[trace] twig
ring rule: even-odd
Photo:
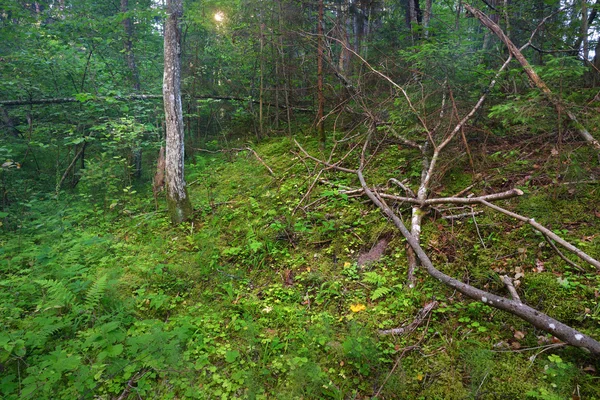
[[[275,178],[275,174],[273,171],[264,161],[258,154],[257,152],[250,147],[245,147],[243,148],[234,148],[217,150],[215,151],[206,149],[198,148],[194,148],[194,150],[213,154],[222,153],[235,152],[248,151],[254,154],[254,155],[258,160],[269,172]]]
[[[478,237],[484,249],[488,248],[487,247],[481,235],[478,224],[477,223],[475,215],[473,212],[473,209],[471,208],[472,211],[471,212],[473,222],[475,226]]]
[[[510,294],[513,299],[514,300],[520,303],[521,303],[521,301],[516,289],[513,284],[512,280],[509,276],[505,275],[501,277],[503,282],[506,285],[508,290]]]
[[[312,156],[294,139],[295,143],[305,156],[314,161],[322,164],[328,167],[328,169],[333,169],[354,174],[358,171],[338,166],[338,163],[334,164],[329,163],[322,160],[320,160]]]
[[[400,360],[401,361],[405,354],[418,348],[418,345],[413,345],[407,347],[403,349],[402,353],[397,358],[391,370],[388,374],[384,380],[382,384],[376,393],[373,397],[374,398],[378,398],[379,395],[387,382],[399,364]]]
[[[553,240],[576,255],[583,260],[594,266],[600,271],[600,262],[581,250],[571,244],[540,224],[536,222],[533,218],[529,218],[504,209],[485,200],[479,200],[480,203],[488,207],[519,220],[527,223],[544,235],[546,235]]]
[[[553,249],[559,256],[562,259],[570,265],[576,269],[581,272],[585,272],[585,270],[580,266],[566,257],[556,246],[548,236],[543,233],[542,234],[543,236]]]
[[[398,180],[394,178],[391,178],[387,181],[395,184],[401,188],[410,196],[416,198],[416,196],[413,190],[408,186],[404,184]]]
[[[458,219],[475,216],[478,215],[483,214],[483,211],[476,211],[478,212],[471,211],[471,212],[459,214],[442,216],[442,219],[449,220],[453,220]]]
[[[415,329],[420,325],[421,325],[427,316],[433,309],[437,307],[439,303],[435,300],[426,304],[417,314],[414,320],[410,324],[403,327],[396,328],[385,330],[379,330],[378,333],[380,335],[403,335],[411,332]]]
[[[127,386],[126,387],[121,394],[117,399],[118,400],[124,400],[128,397],[130,393],[133,388],[133,384],[138,380],[142,378],[148,371],[147,369],[143,369],[132,376],[132,378],[127,382]]]

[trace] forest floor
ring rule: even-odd
[[[599,363],[582,350],[564,345],[518,318],[465,298],[419,270],[417,289],[406,289],[406,259],[404,239],[367,199],[339,194],[338,186],[358,187],[355,177],[325,170],[318,181],[316,163],[301,159],[292,139],[276,138],[252,146],[274,175],[250,152],[197,153],[186,168],[190,195],[196,211],[194,220],[177,227],[170,226],[162,201],[157,211],[148,190],[129,188],[109,201],[71,194],[33,198],[2,215],[4,223],[0,236],[0,397],[7,399],[170,398],[383,399],[600,399]],[[522,301],[600,340],[600,276],[593,267],[580,263],[583,273],[564,262],[541,236],[527,226],[487,210],[477,216],[449,221],[430,214],[423,227],[422,243],[435,265],[451,276],[500,295],[508,295],[499,277],[505,273],[518,278]],[[445,176],[433,190],[440,195],[452,195],[473,184],[472,194],[519,187],[526,195],[502,202],[504,206],[535,219],[596,258],[600,258],[600,200],[599,171],[585,167],[594,158],[584,150],[564,146],[559,155],[551,145],[543,146],[538,139],[518,144],[481,144],[482,159],[449,159],[442,162]],[[418,176],[420,168],[400,146],[389,146],[369,165],[368,178],[374,184],[384,184],[391,173]],[[401,335],[381,335],[377,331],[405,326],[413,322],[424,305],[436,300],[439,304],[414,331]],[[298,141],[317,156],[319,144],[310,137],[298,137]],[[367,253],[379,244],[382,255]],[[360,256],[374,261],[360,266]],[[311,186],[311,195],[302,199]]]

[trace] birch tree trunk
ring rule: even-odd
[[[165,112],[166,138],[166,165],[165,169],[166,175],[167,200],[170,217],[173,224],[177,224],[190,218],[193,210],[187,193],[184,175],[184,130],[180,87],[181,75],[181,33],[179,23],[183,13],[183,0],[167,0],[167,17],[164,34],[164,66],[163,93]]]

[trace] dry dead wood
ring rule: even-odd
[[[429,313],[438,306],[439,303],[437,301],[433,301],[426,304],[418,313],[414,320],[409,324],[402,327],[385,330],[380,330],[377,332],[381,335],[402,335],[407,334],[415,330],[419,326],[423,323]]]
[[[481,302],[487,305],[510,313],[530,323],[536,327],[555,336],[573,346],[584,348],[596,356],[600,356],[600,343],[594,339],[555,319],[541,312],[518,301],[509,299],[487,292],[455,279],[436,269],[430,259],[416,240],[400,219],[383,200],[370,190],[365,180],[361,169],[359,169],[357,175],[366,194],[371,200],[394,224],[400,231],[415,252],[419,260],[429,274],[443,283],[470,298]]]
[[[436,268],[417,240],[394,211],[387,205],[383,197],[368,186],[363,174],[365,162],[365,152],[369,144],[369,137],[364,143],[360,159],[360,167],[356,171],[329,163],[330,168],[345,172],[355,171],[364,193],[400,231],[422,265],[429,275],[473,300],[479,301],[491,307],[505,311],[526,321],[538,328],[553,335],[571,345],[585,349],[595,356],[600,358],[600,343],[593,338],[523,303],[518,299],[509,299],[474,287],[445,274]],[[537,229],[541,228],[546,229],[532,220],[513,213],[517,219],[525,218],[525,221]],[[479,199],[479,203],[495,209],[494,205],[485,200]],[[326,165],[326,163],[310,155],[310,158]],[[556,235],[551,232],[553,240]],[[302,149],[304,153],[309,154]],[[497,207],[504,211],[508,211]]]

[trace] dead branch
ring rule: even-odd
[[[471,211],[471,212],[459,214],[442,216],[442,219],[449,220],[461,219],[463,218],[476,216],[484,213],[482,212],[484,211],[479,211],[475,212]]]
[[[548,236],[542,233],[545,239],[556,253],[558,254],[561,259],[576,269],[581,272],[585,272],[585,270],[580,266],[566,257],[556,246]]]
[[[572,345],[586,349],[596,356],[600,356],[600,343],[594,339],[522,303],[492,294],[474,287],[451,277],[436,269],[427,255],[397,215],[371,191],[366,182],[361,169],[356,172],[360,182],[366,194],[377,207],[389,218],[400,231],[415,252],[421,263],[430,275],[446,285],[473,299],[495,308],[508,312],[518,317]]]
[[[80,149],[75,156],[65,171],[56,187],[57,194],[60,190],[63,183],[67,177],[69,173],[73,168],[75,165],[77,161],[82,155],[87,145],[87,142],[83,142],[83,143]]]
[[[521,301],[512,280],[509,276],[505,275],[501,277],[503,282],[506,286],[510,294],[514,301],[521,303]]]
[[[600,262],[595,259],[584,252],[563,239],[550,230],[541,225],[532,218],[528,218],[505,209],[496,205],[492,204],[485,200],[481,199],[478,202],[497,211],[531,225],[535,229],[553,240],[568,250],[574,253],[581,259],[596,267],[600,271]]]
[[[475,197],[454,197],[434,198],[421,200],[411,197],[406,197],[383,193],[378,191],[378,195],[383,198],[401,202],[405,202],[418,205],[422,207],[440,204],[475,204],[480,203],[483,201],[494,201],[507,199],[523,195],[523,192],[519,189],[512,189],[504,192]],[[364,189],[357,189],[349,191],[340,191],[341,193],[348,194],[364,193]]]
[[[0,100],[0,106],[13,107],[17,106],[32,105],[63,104],[93,101],[103,101],[109,99],[113,99],[125,101],[138,100],[138,101],[157,100],[163,99],[163,95],[157,95],[147,94],[144,95],[110,96],[95,96],[82,100],[74,97],[60,98],[29,99],[27,100]],[[210,100],[231,101],[248,102],[259,105],[260,101],[249,98],[245,98],[232,96],[195,96],[187,99],[196,100]],[[315,112],[312,109],[292,106],[288,107],[284,104],[276,106],[283,109],[291,109],[300,112]],[[262,103],[270,107],[275,107],[276,105],[264,102]]]
[[[327,169],[332,169],[344,172],[351,173],[355,173],[358,171],[339,166],[339,160],[337,163],[333,164],[324,161],[319,159],[312,156],[294,139],[295,144],[296,144],[303,154],[310,159],[316,162],[324,165],[328,167]]]
[[[134,387],[133,385],[147,373],[149,371],[147,369],[143,369],[132,376],[128,382],[126,387],[121,394],[117,399],[118,400],[125,400],[129,395],[131,391]]]
[[[433,301],[426,304],[417,314],[414,320],[409,324],[402,327],[395,328],[386,330],[378,330],[379,335],[402,335],[407,334],[415,330],[419,326],[423,323],[429,313],[438,306],[439,303],[437,301]]]
[[[387,181],[394,184],[398,186],[402,189],[410,196],[416,198],[416,196],[413,190],[408,186],[398,180],[394,178],[391,178]]]
[[[507,47],[511,55],[517,59],[530,80],[553,104],[560,114],[566,114],[579,134],[586,142],[600,152],[600,142],[593,137],[589,132],[577,119],[574,113],[564,105],[562,100],[558,95],[554,94],[546,84],[534,70],[522,53],[506,35],[501,28],[488,17],[479,10],[468,4],[464,4],[465,8],[472,14],[478,18],[480,22],[496,35]]]

